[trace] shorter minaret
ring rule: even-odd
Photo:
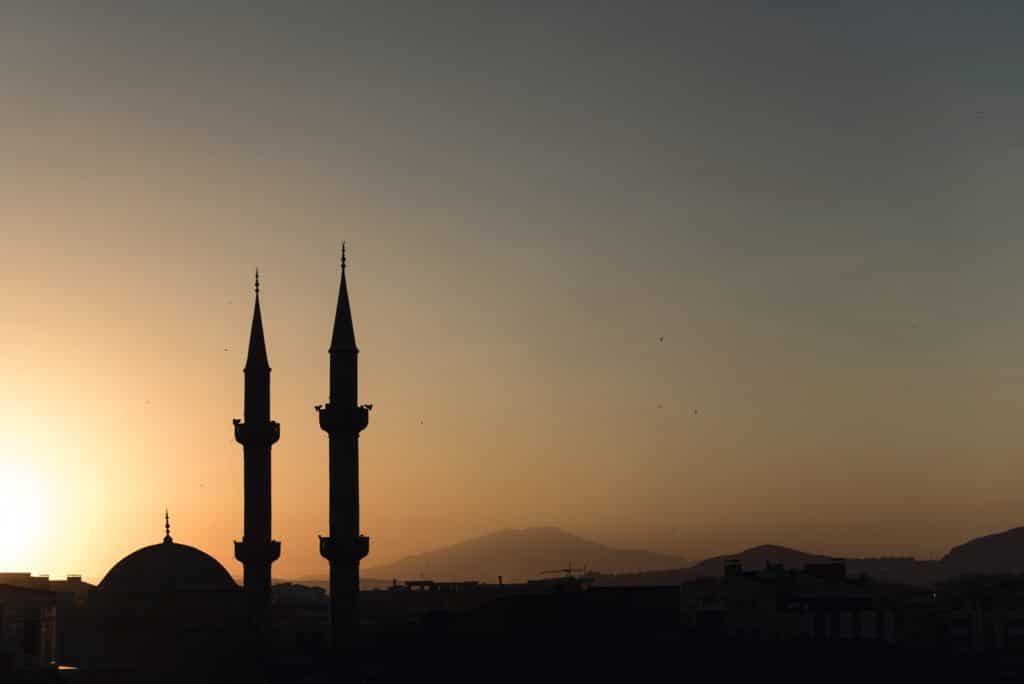
[[[280,433],[279,423],[270,420],[270,369],[266,350],[259,299],[259,275],[257,270],[255,285],[255,302],[246,364],[244,370],[245,383],[244,398],[244,422],[237,419],[233,421],[236,441],[243,445],[244,473],[244,528],[242,541],[235,543],[235,556],[244,566],[243,584],[248,600],[250,620],[259,633],[265,633],[269,626],[269,617],[271,582],[271,564],[280,556],[280,542],[271,539],[271,446],[278,441]]]

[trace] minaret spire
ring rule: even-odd
[[[165,536],[163,540],[164,543],[172,543],[172,538],[170,534],[169,512],[167,508],[165,508]]]
[[[259,294],[260,290],[259,273],[257,268],[255,280],[255,301],[245,371],[256,370],[269,370],[269,364],[263,328]]]
[[[329,353],[342,352],[358,352],[355,340],[352,316],[347,289],[346,274],[346,259],[345,242],[342,246],[341,277],[336,308],[336,312]]]

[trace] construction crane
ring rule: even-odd
[[[583,575],[587,574],[587,567],[579,568],[573,568],[571,561],[566,568],[554,569],[541,571],[541,574],[563,574],[567,577],[575,577],[576,574]]]

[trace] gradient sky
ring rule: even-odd
[[[326,532],[327,444],[312,407],[327,400],[327,351],[343,238],[350,246],[350,290],[361,354],[361,398],[376,405],[361,444],[363,529],[373,540],[364,568],[502,527],[556,525],[599,541],[699,557],[769,542],[830,554],[938,554],[971,536],[1024,524],[1024,234],[1022,230],[1024,10],[1019,2],[560,3],[11,2],[0,8],[0,510],[0,569],[101,577],[119,557],[161,539],[164,505],[170,507],[175,540],[202,548],[240,575],[230,542],[241,536],[241,453],[230,420],[240,415],[253,268],[263,273],[263,311],[273,376],[273,416],[283,427],[273,455],[274,532],[284,544],[277,577],[327,573],[315,537]]]

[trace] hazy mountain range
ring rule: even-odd
[[[1024,574],[1024,526],[1003,532],[977,538],[955,547],[940,560],[919,560],[909,557],[845,558],[848,576],[863,574],[880,581],[917,585],[929,585],[966,574]],[[600,577],[597,583],[608,585],[655,585],[676,584],[702,577],[721,576],[726,560],[738,559],[745,569],[761,569],[769,562],[783,565],[788,568],[799,569],[806,564],[832,560],[827,556],[812,554],[782,546],[762,545],[733,554],[709,558],[693,566],[665,571],[610,575]]]
[[[512,582],[558,574],[564,567],[585,568],[598,575],[597,583],[603,585],[659,585],[676,584],[701,577],[721,576],[726,560],[737,559],[747,569],[761,569],[769,562],[798,570],[808,563],[829,561],[830,557],[775,545],[761,545],[731,554],[713,557],[690,566],[680,557],[640,550],[615,549],[571,534],[554,527],[536,527],[519,530],[503,530],[436,550],[406,557],[392,564],[363,568],[363,589],[388,586],[394,578],[400,581],[424,578],[449,581],[470,580],[496,582],[499,575]],[[1024,526],[1003,532],[977,538],[955,547],[940,560],[918,560],[910,557],[846,558],[847,571],[852,577],[863,573],[877,580],[920,585],[929,585],[963,574],[1024,574]],[[326,577],[308,577],[295,580],[302,583],[327,587]]]
[[[497,582],[500,575],[506,582],[521,582],[525,580],[560,575],[564,568],[572,567],[607,573],[629,573],[677,568],[689,564],[682,557],[639,550],[617,549],[573,535],[555,527],[532,527],[524,529],[506,529],[431,551],[408,556],[390,564],[361,567],[361,586],[365,589],[378,588],[399,581],[426,579],[441,581],[477,580],[487,582]],[[297,577],[294,581],[308,585],[327,586],[326,576]]]
[[[534,527],[525,529],[506,529],[436,550],[406,557],[389,565],[365,567],[363,574],[369,577],[405,580],[423,578],[442,580],[477,580],[496,582],[499,575],[507,581],[523,581],[531,578],[544,577],[544,573],[559,574],[563,568],[587,568],[597,571],[614,573],[639,572],[680,567],[688,563],[681,557],[640,550],[618,549],[587,540],[554,527]]]

